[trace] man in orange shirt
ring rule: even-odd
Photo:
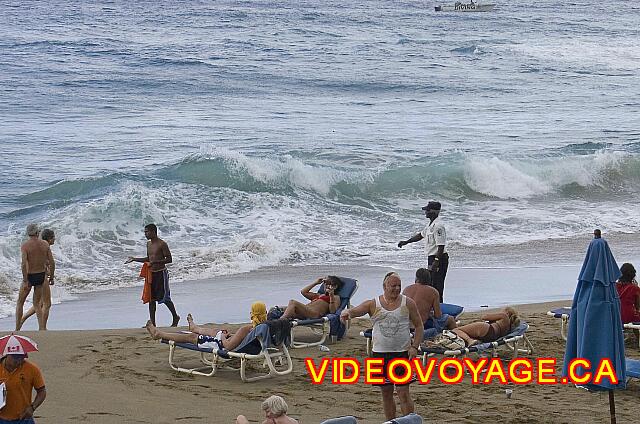
[[[22,350],[19,352],[11,353],[4,356],[0,361],[0,383],[4,383],[6,388],[6,405],[0,409],[0,424],[35,424],[33,417],[34,412],[44,401],[46,397],[45,383],[39,368],[34,364],[25,360],[27,355]],[[32,403],[31,397],[34,389],[36,390],[36,395]]]

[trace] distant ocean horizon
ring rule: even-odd
[[[429,199],[442,202],[454,267],[577,262],[594,228],[620,242],[627,257],[640,239],[640,130],[636,113],[640,108],[640,7],[622,1],[570,3],[544,0],[529,4],[499,2],[492,13],[435,13],[434,2],[309,2],[233,1],[181,3],[85,4],[41,2],[30,4],[0,1],[0,162],[0,317],[12,314],[21,277],[19,248],[28,223],[35,222],[56,231],[57,285],[63,299],[77,294],[140,285],[131,266],[123,263],[128,255],[144,255],[143,225],[154,221],[174,254],[172,282],[237,274],[273,266],[367,265],[414,269],[425,262],[421,242],[398,250],[396,243],[422,230],[426,221],[420,209]]]

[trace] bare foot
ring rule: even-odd
[[[180,320],[180,316],[178,316],[176,315],[173,320],[172,325],[171,323],[171,327],[177,327]]]
[[[188,327],[189,331],[194,332],[196,325],[194,324],[192,315],[189,313],[187,316]]]
[[[153,324],[151,320],[148,320],[145,327],[148,331],[152,337],[152,338],[156,340],[160,338],[158,335],[158,331],[154,324]]]

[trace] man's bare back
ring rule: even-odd
[[[31,274],[43,273],[47,271],[47,266],[53,259],[49,244],[44,240],[39,239],[36,237],[30,237],[27,241],[22,244],[21,248],[23,265],[26,273]]]
[[[432,287],[424,284],[414,283],[404,289],[403,294],[414,300],[418,308],[418,310],[424,324],[431,316],[432,311],[435,318],[440,318],[441,314],[438,291]]]

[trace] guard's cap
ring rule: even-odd
[[[422,210],[441,210],[441,203],[439,202],[434,201],[430,201],[426,206],[422,207]]]

